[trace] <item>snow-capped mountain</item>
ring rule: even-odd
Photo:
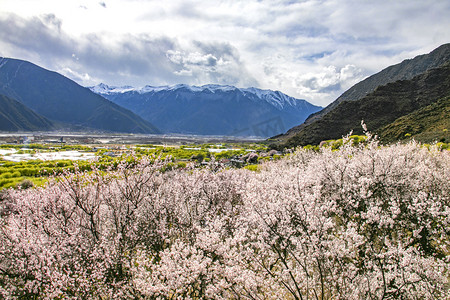
[[[128,86],[119,87],[109,86],[103,83],[89,88],[94,92],[103,96],[111,101],[132,111],[153,124],[164,132],[209,135],[250,136],[267,137],[282,133],[293,126],[300,124],[312,113],[319,111],[321,107],[313,105],[304,100],[291,97],[278,91],[264,90],[256,88],[239,88],[227,85],[214,85],[192,86],[184,84],[169,86],[152,86],[148,85],[140,88],[135,88]]]
[[[130,86],[116,87],[109,86],[105,84],[101,83],[100,84],[93,87],[90,87],[90,90],[97,94],[104,94],[117,93],[121,93],[135,90],[134,88]]]

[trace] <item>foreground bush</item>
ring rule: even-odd
[[[186,169],[170,171],[165,162],[142,160],[134,167],[122,162],[115,171],[67,174],[43,188],[7,191],[1,195],[0,270],[0,294],[5,298],[46,299],[241,299],[408,299],[448,297],[450,213],[450,161],[449,152],[423,148],[413,143],[380,148],[375,140],[357,148],[344,141],[339,151],[323,148],[319,152],[300,150],[284,159],[261,165],[256,172],[246,170]]]

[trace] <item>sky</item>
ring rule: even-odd
[[[389,66],[418,55],[428,53],[439,46],[450,42],[450,0],[398,0],[394,1],[314,0],[294,1],[288,0],[71,0],[0,0],[0,56],[26,60],[66,76],[85,87],[103,83],[115,86],[131,86],[188,84],[193,85],[220,84],[276,90],[321,106],[326,106],[357,82]]]

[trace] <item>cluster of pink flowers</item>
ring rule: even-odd
[[[306,299],[429,299],[449,297],[450,245],[450,152],[423,148],[414,143],[381,147],[375,140],[357,147],[345,143],[337,152],[325,148],[318,152],[299,150],[281,160],[265,163],[255,172],[242,169],[201,169],[190,166],[182,170],[168,170],[164,161],[144,159],[133,165],[122,163],[115,170],[69,174],[56,178],[45,187],[25,190],[9,190],[1,195],[0,210],[0,298],[13,299]]]

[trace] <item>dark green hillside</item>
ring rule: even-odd
[[[320,119],[311,124],[307,125],[304,129],[286,141],[281,147],[291,147],[300,145],[315,144],[319,144],[322,140],[335,139],[339,138],[353,130],[354,134],[362,134],[361,120],[364,120],[369,130],[376,133],[381,129],[401,117],[428,106],[440,99],[450,95],[450,63],[443,66],[429,71],[410,80],[402,80],[379,87],[373,92],[360,100],[354,101],[344,101],[331,111]]]
[[[22,104],[15,100],[7,97],[3,95],[0,95],[0,131],[48,131],[54,129],[54,124],[50,121],[44,117],[37,114]]]
[[[28,62],[14,59],[0,58],[0,93],[15,99],[36,112],[51,120],[66,123],[72,128],[77,127],[104,131],[138,133],[158,133],[157,129],[149,123],[130,111],[111,102],[57,73],[46,70]]]
[[[435,141],[450,142],[450,95],[437,101],[429,105],[407,115],[399,118],[383,128],[378,132],[383,141],[388,142],[394,142],[398,140],[413,138],[420,141],[430,143]]]

